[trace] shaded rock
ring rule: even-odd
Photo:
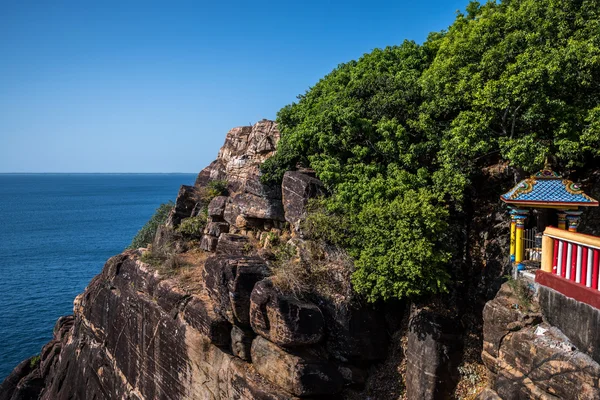
[[[251,295],[250,316],[250,323],[254,331],[274,343],[281,346],[296,346],[313,344],[319,342],[323,336],[324,330],[324,321],[323,316],[319,308],[311,303],[280,294],[274,287],[270,279],[264,279],[255,285]]]
[[[220,235],[218,241],[216,249],[217,254],[222,254],[230,256],[243,255],[247,254],[249,251],[250,243],[248,237],[243,235],[235,234],[224,234],[226,233]]]
[[[231,339],[232,353],[243,360],[251,362],[251,348],[252,342],[255,337],[256,336],[252,330],[244,329],[240,327],[234,325],[231,331]]]
[[[285,351],[262,337],[258,336],[254,339],[251,350],[253,364],[257,372],[273,383],[298,396],[303,396],[338,393],[341,389],[343,382],[342,378],[336,367],[319,358],[315,354],[308,352],[293,352]]]
[[[496,392],[489,388],[486,388],[478,395],[477,400],[502,400],[498,395]]]
[[[200,244],[200,248],[205,251],[212,252],[216,250],[218,242],[218,238],[213,236],[208,235],[204,235],[202,239]]]
[[[264,220],[270,220],[285,221],[282,202],[281,201],[270,197],[259,197],[255,195],[247,193],[238,193],[229,197],[225,209],[223,218],[230,224],[238,226],[236,223],[237,218],[240,216],[244,217],[252,226],[261,227],[264,225]]]
[[[182,185],[177,196],[174,207],[168,217],[166,225],[170,227],[176,227],[180,224],[181,220],[190,217],[197,204],[202,201],[201,199],[200,192],[193,186]]]
[[[160,225],[157,230],[152,244],[152,249],[169,249],[178,253],[184,252],[188,249],[187,244],[182,240],[182,236],[171,227],[163,225]]]
[[[34,366],[34,356],[21,362],[0,385],[0,400],[27,400],[39,398],[41,392],[44,387],[44,381],[39,371],[39,367],[36,363]]]
[[[442,315],[429,311],[413,309],[409,323],[406,376],[406,388],[407,398],[416,399],[447,399],[458,379],[455,369],[460,361],[461,355],[461,343],[456,321]]]
[[[227,196],[217,196],[211,200],[208,206],[208,214],[214,221],[218,221],[221,217],[222,219],[227,200]]]
[[[309,201],[311,199],[325,194],[324,186],[321,181],[316,178],[304,173],[296,171],[289,171],[284,174],[282,185],[282,199],[285,216],[285,220],[298,231],[300,222],[306,215],[306,208]]]
[[[327,350],[332,356],[341,361],[372,361],[386,358],[389,340],[383,310],[376,306],[366,305],[358,305],[345,308],[339,308],[332,304],[324,302],[319,304],[321,310],[325,318],[325,323],[328,332],[325,343]]]
[[[267,267],[263,260],[257,257],[235,256],[224,257],[220,256],[213,256],[206,260],[204,276],[208,292],[215,303],[217,311],[233,324],[239,324],[245,326],[250,326],[250,297],[255,284],[264,278],[267,274]]]
[[[205,232],[209,235],[213,236],[218,238],[222,233],[228,233],[229,231],[229,224],[225,222],[209,222],[207,225]]]
[[[210,181],[222,180],[226,180],[227,176],[225,167],[220,159],[217,159],[199,173],[196,179],[195,184],[196,188],[206,187]]]
[[[227,346],[230,341],[230,333],[231,325],[222,316],[214,312],[215,304],[208,299],[195,296],[186,304],[183,318],[189,325],[209,338],[212,343],[218,346]]]

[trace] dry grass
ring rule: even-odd
[[[276,260],[272,262],[270,266],[274,285],[283,292],[292,294],[299,298],[307,295],[322,298],[336,305],[348,304],[353,297],[352,288],[350,282],[350,277],[353,270],[353,262],[344,250],[332,245],[327,245],[321,242],[293,240],[286,243],[281,244],[274,249]]]

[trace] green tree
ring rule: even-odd
[[[147,246],[150,243],[154,240],[154,237],[159,226],[165,223],[169,215],[175,204],[171,201],[170,202],[161,204],[156,210],[150,219],[137,233],[128,247],[128,249],[135,249]]]
[[[463,198],[474,173],[491,155],[508,160],[511,164],[532,172],[541,167],[546,156],[553,156],[557,167],[571,168],[597,162],[600,155],[600,0],[507,0],[502,2],[470,3],[445,32],[432,33],[422,45],[407,41],[399,46],[377,49],[357,60],[340,65],[292,104],[279,110],[278,121],[282,136],[277,153],[262,166],[264,181],[279,181],[285,171],[300,163],[313,167],[332,195],[326,202],[328,213],[349,223],[339,235],[347,238],[343,243],[355,259],[354,288],[371,299],[413,296],[444,291],[449,281],[448,263],[454,253],[445,244],[452,242],[450,221],[462,207]]]

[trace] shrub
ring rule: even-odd
[[[228,190],[227,188],[228,182],[224,180],[214,180],[209,182],[205,188],[204,187],[203,199],[207,204],[214,198],[218,196],[228,195]]]
[[[131,243],[126,249],[135,249],[145,247],[154,240],[154,237],[159,226],[165,223],[174,205],[174,204],[171,200],[170,202],[161,204],[156,210],[150,219],[138,232],[134,237]]]
[[[40,362],[41,358],[40,355],[34,355],[30,360],[30,366],[32,369],[36,367]]]
[[[196,216],[183,219],[180,224],[177,228],[177,232],[181,233],[184,238],[189,239],[197,239],[202,237],[204,229],[206,225],[207,219],[207,215],[203,212],[202,212]]]

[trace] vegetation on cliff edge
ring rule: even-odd
[[[516,167],[532,172],[540,168],[547,156],[551,156],[556,169],[579,167],[597,162],[600,155],[600,0],[508,0],[497,3],[470,3],[446,31],[432,33],[422,45],[409,41],[364,55],[358,60],[340,65],[292,104],[278,111],[278,122],[282,137],[276,154],[263,165],[264,182],[278,182],[285,172],[299,163],[313,167],[332,195],[326,200],[326,215],[344,223],[331,224],[332,237],[346,248],[355,259],[354,288],[372,301],[436,293],[446,290],[451,275],[448,266],[453,254],[453,227],[450,221],[462,208],[464,194],[477,168],[492,157],[501,157]]]

